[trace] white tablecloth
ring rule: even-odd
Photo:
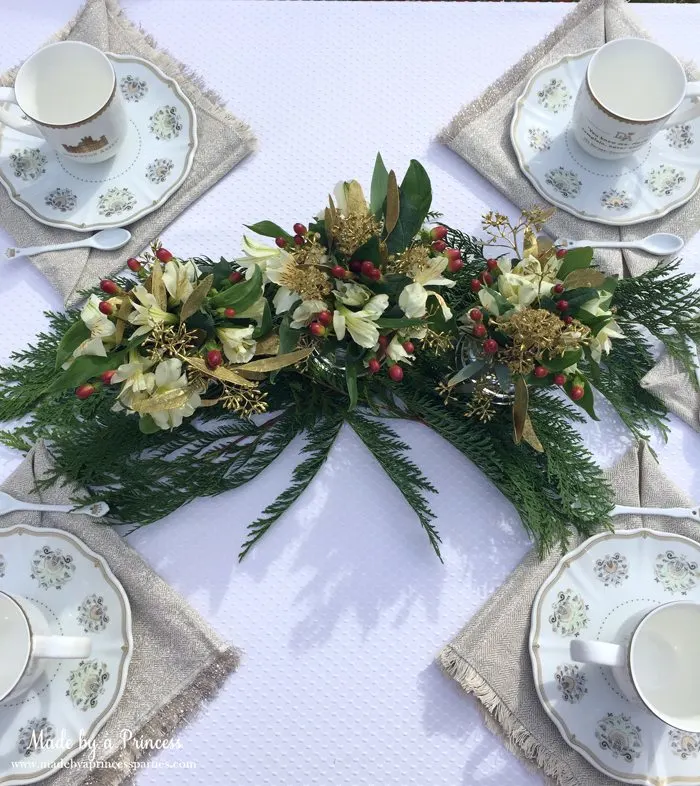
[[[245,650],[244,663],[216,699],[180,735],[181,749],[160,754],[138,777],[139,784],[192,783],[291,786],[379,786],[417,784],[537,784],[541,779],[517,761],[483,725],[471,701],[434,666],[434,657],[514,567],[529,547],[515,511],[469,462],[420,425],[400,424],[397,429],[414,447],[413,455],[441,492],[432,500],[443,539],[444,566],[435,558],[413,514],[356,438],[345,431],[311,488],[240,566],[235,559],[246,527],[285,485],[296,458],[293,449],[246,488],[196,503],[129,537],[132,545],[225,636]],[[487,3],[260,2],[212,0],[124,0],[128,14],[200,74],[259,135],[260,149],[175,222],[162,239],[177,254],[237,255],[242,225],[266,218],[287,225],[310,218],[339,179],[355,177],[368,184],[376,151],[400,173],[414,156],[426,165],[433,182],[434,204],[449,223],[477,232],[481,213],[490,207],[512,212],[512,205],[460,159],[432,139],[463,103],[476,96],[571,10],[570,3]],[[59,297],[26,260],[3,262],[0,283],[0,363],[44,325],[43,309],[60,307]],[[78,0],[0,0],[0,68],[7,68],[29,54],[77,10]],[[637,5],[633,7],[659,41],[684,56],[696,56],[698,9],[692,5]],[[669,444],[659,446],[662,465],[678,484],[699,497],[700,437],[675,419]],[[607,465],[630,444],[620,423],[610,415],[587,433],[596,455]],[[0,475],[5,477],[20,460],[12,451],[0,450]],[[700,239],[687,245],[685,266],[692,270]],[[187,762],[196,762],[197,772],[176,769]],[[0,246],[12,240],[0,231]]]

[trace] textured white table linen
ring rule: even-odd
[[[235,560],[245,527],[286,483],[295,458],[290,451],[272,469],[243,489],[197,503],[130,537],[130,542],[220,633],[245,649],[244,664],[213,703],[179,736],[183,749],[161,753],[136,778],[140,786],[191,783],[290,786],[381,786],[483,784],[518,786],[541,783],[540,775],[526,770],[484,727],[472,702],[432,663],[436,654],[508,574],[529,547],[514,510],[469,462],[421,427],[403,423],[397,430],[414,446],[414,456],[441,492],[433,501],[443,539],[444,566],[433,555],[414,516],[357,440],[344,433],[311,489],[240,566]],[[512,210],[508,202],[463,162],[432,139],[465,101],[475,97],[563,17],[569,4],[280,2],[206,0],[123,0],[127,13],[205,78],[259,134],[260,149],[179,218],[163,239],[177,254],[237,254],[242,225],[266,218],[286,224],[308,220],[337,180],[352,176],[368,182],[377,148],[400,173],[414,156],[427,165],[433,184],[435,205],[450,223],[476,231],[484,209]],[[60,308],[59,297],[24,259],[0,264],[0,363],[42,328],[44,308]],[[0,0],[0,70],[28,55],[77,10],[77,0]],[[683,56],[698,58],[696,6],[637,5],[633,8],[659,41]],[[675,418],[669,443],[660,447],[662,467],[678,484],[700,500],[700,437]],[[622,427],[608,412],[602,423],[586,430],[593,450],[606,466],[629,445]],[[12,452],[0,449],[0,477],[6,476],[20,459]],[[685,251],[685,268],[695,270],[700,238]],[[197,771],[181,772],[183,762],[196,762]],[[0,247],[13,241],[0,231]]]

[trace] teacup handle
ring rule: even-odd
[[[36,137],[43,138],[43,135],[36,125],[31,121],[21,118],[1,107],[0,108],[0,123],[4,124],[16,130],[28,135]],[[10,103],[17,104],[15,92],[12,88],[4,87],[0,87],[0,103],[6,102]]]
[[[33,637],[32,650],[32,656],[39,658],[61,659],[66,658],[83,658],[89,656],[91,652],[91,641],[88,637],[65,636],[47,636],[37,635]]]
[[[571,659],[578,662],[591,663],[616,667],[624,666],[626,662],[626,651],[624,647],[617,644],[595,641],[572,640],[570,643],[570,655]]]
[[[692,102],[692,106],[685,110],[677,109],[663,125],[661,129],[669,128],[694,119],[700,115],[700,101],[697,100]],[[700,82],[693,82],[687,84],[684,102],[689,99],[700,96]]]

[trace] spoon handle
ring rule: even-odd
[[[57,250],[66,250],[89,246],[91,245],[91,238],[81,240],[67,243],[21,248],[12,247],[5,250],[5,257],[9,259],[22,256],[26,257]]]
[[[562,239],[555,242],[557,246],[568,249],[583,248],[587,247],[592,248],[616,248],[620,249],[625,248],[645,250],[641,244],[637,242],[611,241],[595,241],[589,240],[575,241]]]
[[[25,502],[14,500],[12,506],[7,508],[4,512],[8,512],[20,510],[30,511],[49,512],[72,513],[85,515],[97,518],[104,516],[109,510],[108,505],[103,502],[81,507],[77,507],[70,505],[56,505]]]
[[[616,505],[609,514],[613,516],[629,514],[646,515],[655,515],[676,518],[691,518],[695,520],[700,520],[700,513],[697,508],[664,508],[640,507]]]

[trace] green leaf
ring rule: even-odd
[[[594,408],[594,398],[593,389],[590,383],[585,380],[583,384],[584,390],[584,396],[580,400],[572,402],[584,409],[593,420],[598,421],[599,419],[596,414]],[[573,380],[569,380],[565,385],[565,390],[570,396],[573,385],[577,382],[575,377]]]
[[[571,272],[567,275],[564,283],[564,287],[573,289],[583,287],[590,287],[596,289],[600,289],[606,281],[605,275],[597,269],[589,268],[584,269],[578,269]]]
[[[403,318],[380,318],[375,321],[376,325],[381,328],[392,329],[399,329],[407,327],[419,326],[424,324],[425,320],[421,318],[409,318],[405,317]]]
[[[222,308],[230,307],[235,309],[239,313],[243,312],[254,304],[258,300],[262,293],[262,273],[259,267],[255,265],[251,279],[245,279],[220,292],[208,301],[215,308]]]
[[[290,328],[290,317],[287,313],[280,324],[279,331],[280,347],[279,354],[286,354],[293,351],[297,348],[301,330]]]
[[[149,435],[157,433],[161,430],[150,414],[142,415],[139,420],[139,428],[140,432],[146,435]]]
[[[355,251],[351,259],[356,260],[368,260],[374,263],[378,268],[381,264],[381,258],[379,240],[378,236],[372,236],[369,240]]]
[[[347,363],[345,370],[346,385],[350,401],[348,409],[351,411],[357,406],[358,396],[358,387],[357,383],[358,369],[358,364],[354,363]]]
[[[400,188],[400,205],[398,221],[396,226],[387,239],[387,246],[390,254],[397,253],[406,249],[421,228],[429,210],[432,198],[431,184],[426,171],[418,161],[412,159]]]
[[[568,274],[575,270],[585,268],[591,265],[593,258],[593,250],[587,247],[569,250],[566,255],[558,271],[557,276],[559,279],[564,280]]]
[[[570,366],[575,365],[581,358],[583,352],[579,349],[563,353],[562,355],[545,360],[543,364],[549,371],[554,372],[562,371]]]
[[[568,308],[570,311],[574,311],[578,309],[583,305],[593,299],[598,298],[598,290],[591,288],[584,287],[578,288],[565,293],[564,297],[568,303]]]
[[[514,309],[514,305],[503,296],[498,290],[488,287],[483,287],[481,291],[483,291],[493,299],[498,309],[498,315],[503,315]]]
[[[90,331],[82,320],[78,319],[66,332],[63,336],[59,344],[56,354],[56,360],[55,365],[58,370],[72,355],[74,350],[85,340],[90,337]]]
[[[464,367],[448,380],[448,385],[453,386],[470,379],[483,369],[485,365],[485,361],[480,359],[471,362]]]
[[[270,221],[262,221],[252,225],[246,225],[249,229],[261,235],[274,238],[283,237],[292,242],[292,236],[278,225]]]
[[[518,375],[515,380],[515,396],[512,411],[514,441],[517,445],[522,441],[523,433],[528,415],[528,408],[529,396],[527,384],[522,376]]]
[[[265,300],[261,322],[256,327],[253,333],[253,338],[256,339],[260,338],[268,334],[272,330],[273,322],[269,302]]]
[[[398,220],[400,208],[400,194],[396,179],[395,171],[391,170],[388,179],[385,209],[385,229],[388,236],[395,228]]]
[[[380,212],[387,194],[388,180],[388,174],[380,153],[378,153],[376,158],[374,170],[371,183],[370,200],[370,212],[381,218]]]
[[[126,351],[111,354],[106,357],[88,356],[79,356],[66,371],[55,377],[46,389],[46,393],[53,393],[78,387],[80,385],[98,377],[105,371],[115,369],[125,361]]]
[[[210,312],[200,311],[188,318],[185,324],[188,330],[201,330],[210,335],[212,334],[215,328],[215,322]]]

